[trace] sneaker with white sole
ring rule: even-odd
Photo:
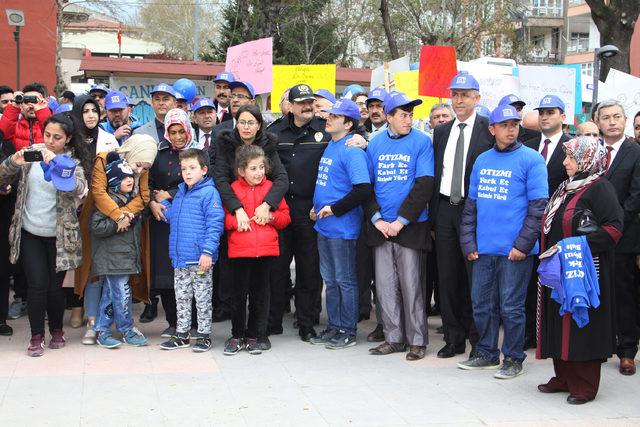
[[[37,334],[39,335],[32,335],[27,351],[28,356],[33,357],[38,357],[43,355],[45,346],[45,340],[43,335]]]
[[[511,379],[517,377],[523,373],[522,361],[516,360],[510,357],[506,357],[503,362],[498,371],[494,374],[494,378],[501,379]]]
[[[167,341],[161,343],[160,347],[164,350],[173,350],[183,348],[190,348],[190,337],[188,333],[185,334],[177,334],[173,336]]]
[[[235,355],[239,352],[244,349],[244,339],[240,338],[232,337],[226,341],[225,346],[223,352],[224,355]]]
[[[499,359],[491,360],[478,355],[477,356],[471,357],[467,360],[457,364],[458,368],[466,370],[498,369],[500,365]]]
[[[328,328],[320,332],[320,334],[314,337],[310,338],[309,343],[315,345],[325,345],[331,341],[335,337],[340,333],[337,329],[332,329]]]
[[[109,349],[113,349],[118,347],[122,345],[122,341],[119,340],[112,337],[109,333],[104,333],[104,332],[98,334],[97,341],[98,346]]]
[[[356,336],[349,334],[344,331],[338,331],[340,332],[325,344],[325,348],[330,349],[343,349],[357,345],[356,344]]]
[[[134,327],[124,334],[123,335],[123,340],[128,344],[134,346],[143,346],[147,345],[148,341],[146,337],[135,327]]]
[[[210,337],[208,337],[200,336],[196,338],[196,342],[192,348],[193,353],[194,352],[205,352],[210,350],[212,346],[212,341]]]

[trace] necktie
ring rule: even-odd
[[[546,162],[547,159],[548,153],[548,145],[552,142],[548,139],[545,139],[544,142],[544,146],[541,153]]]
[[[611,154],[613,150],[613,147],[611,146],[606,146],[607,153],[606,157],[607,161],[607,169],[610,167],[611,163]]]
[[[208,150],[209,149],[210,141],[210,134],[206,133],[207,134],[204,134],[205,139],[204,146],[204,150]]]
[[[219,113],[219,121],[221,122],[224,116],[227,112],[227,110],[226,108],[222,108]]]
[[[453,204],[458,204],[462,199],[462,184],[464,156],[464,134],[463,130],[466,125],[465,123],[458,124],[459,130],[459,135],[457,140],[454,161],[450,194],[450,202]]]

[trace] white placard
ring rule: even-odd
[[[151,100],[150,91],[158,84],[163,83],[173,84],[175,80],[168,79],[154,78],[124,77],[116,76],[110,78],[109,84],[111,89],[115,89],[124,93],[130,98],[130,102],[137,105],[139,102],[144,101],[150,104]],[[197,89],[196,97],[208,97],[213,99],[215,95],[215,86],[213,81],[193,80],[196,85]]]
[[[492,111],[496,107],[503,96],[511,94],[520,95],[520,86],[518,77],[513,76],[512,67],[487,64],[481,64],[458,61],[457,64],[458,71],[467,71],[479,82],[481,98],[480,103]]]
[[[575,100],[576,72],[574,68],[555,67],[545,66],[528,66],[522,65],[518,67],[518,71],[520,82],[520,94],[526,104],[524,111],[525,113],[537,107],[544,96],[549,95],[557,95],[565,104],[565,110],[566,118],[564,124],[574,124],[574,115],[582,111],[576,111]]]
[[[624,107],[627,118],[625,134],[629,136],[634,136],[633,121],[635,115],[640,109],[640,78],[628,74],[611,68],[604,84],[600,82],[598,88],[598,103],[610,99],[614,99],[620,103]]]
[[[393,83],[393,73],[400,71],[410,71],[410,59],[408,55],[389,62],[390,79],[390,83]],[[371,91],[372,89],[385,86],[384,66],[380,66],[372,70],[371,79]]]

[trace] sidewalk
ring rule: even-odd
[[[244,352],[232,357],[222,355],[222,347],[230,331],[230,322],[214,324],[214,348],[208,353],[196,354],[188,350],[161,351],[159,333],[166,327],[161,313],[154,323],[138,326],[150,339],[150,345],[142,348],[123,347],[113,350],[79,344],[84,329],[66,328],[67,346],[60,350],[47,349],[40,359],[25,356],[29,335],[26,317],[10,323],[16,332],[12,338],[0,337],[0,426],[50,425],[55,426],[237,426],[241,425],[342,426],[458,425],[613,426],[640,425],[640,376],[625,377],[619,374],[614,360],[604,365],[599,395],[595,401],[579,407],[565,403],[566,393],[547,395],[537,392],[536,385],[547,381],[553,372],[551,361],[536,361],[532,350],[525,362],[525,374],[513,380],[501,381],[492,377],[494,371],[468,372],[456,368],[456,363],[467,356],[440,360],[434,355],[443,344],[441,335],[435,334],[440,318],[430,318],[430,340],[426,359],[408,363],[402,353],[378,357],[369,355],[366,334],[376,326],[372,320],[359,323],[358,346],[345,350],[333,351],[301,342],[292,326],[292,315],[285,316],[285,334],[271,338],[273,349],[256,357]],[[143,306],[137,303],[133,308],[136,320]]]

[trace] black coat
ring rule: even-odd
[[[563,219],[567,205],[577,194],[568,196],[554,216],[551,228],[547,235],[543,235],[541,250],[545,250],[564,238],[578,235],[577,230],[580,218],[585,209],[591,210],[598,224],[598,230],[587,235],[587,240],[593,256],[599,258],[599,271],[598,278],[600,290],[600,307],[588,309],[589,323],[580,329],[571,318],[571,314],[565,314],[568,318],[559,315],[560,305],[551,298],[551,289],[542,286],[540,310],[537,317],[540,322],[540,333],[538,341],[538,358],[551,358],[575,361],[603,360],[615,353],[616,345],[615,320],[615,300],[613,268],[614,247],[622,229],[622,210],[617,202],[614,188],[607,180],[601,178],[593,183],[580,197],[576,205],[573,215],[568,214]],[[571,232],[568,236],[563,231],[563,220],[570,224]],[[563,345],[569,350],[563,355]]]
[[[213,170],[214,180],[224,205],[231,213],[243,206],[233,191],[230,185],[238,178],[235,166],[235,150],[243,144],[236,129],[221,131],[216,141],[216,155]],[[264,200],[270,205],[271,210],[275,210],[289,188],[287,173],[279,158],[277,150],[277,141],[276,136],[268,132],[262,132],[253,144],[261,147],[264,151],[271,164],[271,169],[266,177],[274,183]],[[247,212],[248,216],[253,213]]]
[[[435,179],[433,193],[429,206],[429,215],[431,222],[435,223],[440,199],[440,188],[442,177],[444,154],[453,125],[455,120],[435,126],[433,136],[435,165],[434,172]],[[468,195],[470,176],[475,161],[480,154],[492,148],[493,144],[493,140],[491,135],[488,130],[488,118],[477,114],[470,140],[470,143],[466,158],[466,164],[464,176],[464,195]]]
[[[640,222],[638,218],[640,211],[640,145],[629,140],[625,140],[622,144],[619,151],[616,155],[605,176],[613,186],[615,190],[620,204],[624,212],[624,230],[622,238],[616,247],[616,252],[621,253],[638,253],[638,243],[640,232]]]
[[[218,124],[233,119],[233,117],[230,111],[230,104],[227,108],[227,112],[223,113],[222,120],[219,120],[217,112],[218,108],[218,101],[214,99],[214,104],[216,112],[216,124]]]
[[[562,143],[571,139],[569,136],[563,133],[551,156],[547,165],[549,197],[553,194],[560,184],[568,178],[563,162],[565,158],[565,154],[562,148]],[[542,144],[542,137],[540,133],[532,138],[523,141],[524,145],[539,152],[540,144]]]

